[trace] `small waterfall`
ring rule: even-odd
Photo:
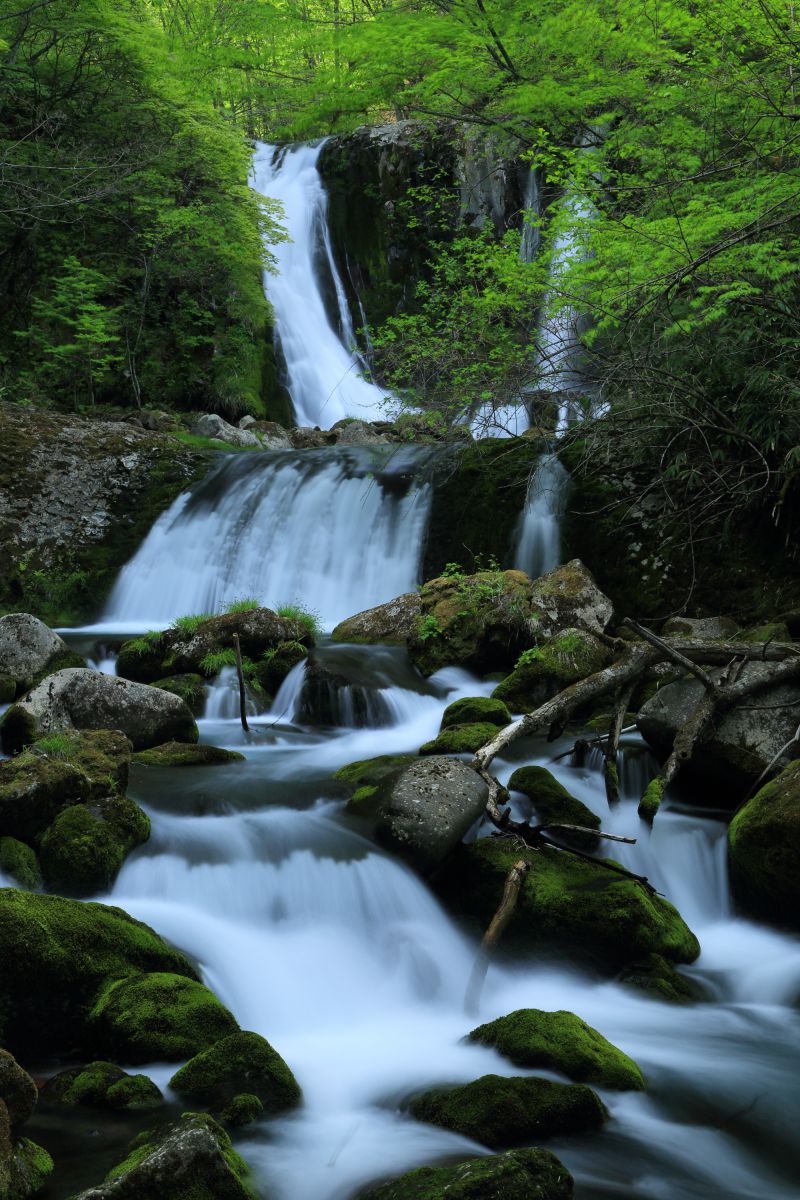
[[[327,450],[239,454],[225,458],[194,492],[181,495],[153,527],[143,545],[119,575],[102,620],[108,625],[149,622],[151,626],[164,626],[180,615],[216,611],[237,598],[252,597],[272,608],[297,602],[317,613],[326,629],[355,613],[412,589],[417,584],[421,553],[431,501],[431,486],[413,478],[437,451],[429,447],[335,447]]]
[[[517,525],[514,567],[524,571],[535,579],[558,566],[561,560],[561,544],[560,527],[565,508],[570,476],[555,454],[548,454],[542,457],[530,482],[525,504]]]
[[[207,686],[205,707],[203,715],[203,720],[226,720],[239,719],[240,713],[239,687],[236,667],[230,666],[222,669],[217,677]],[[256,715],[258,709],[253,700],[247,699],[246,704],[247,715]]]
[[[332,253],[327,222],[327,197],[316,165],[322,145],[296,145],[284,151],[258,142],[253,162],[253,187],[260,195],[282,201],[290,241],[269,247],[276,260],[277,274],[264,272],[264,288],[275,314],[275,327],[286,364],[287,384],[299,425],[329,428],[344,416],[372,420],[384,416],[386,394],[363,378],[364,360],[354,351],[355,337],[344,289]],[[323,256],[334,286],[339,312],[339,334],[332,326],[325,307],[319,276],[319,258]]]

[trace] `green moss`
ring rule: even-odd
[[[619,982],[649,996],[658,1001],[677,1004],[686,1004],[695,1002],[703,998],[702,989],[692,980],[688,979],[677,970],[674,965],[659,955],[651,954],[626,967],[619,975]]]
[[[665,787],[664,781],[657,776],[648,785],[640,800],[638,807],[638,813],[641,818],[651,825],[662,803]]]
[[[520,1009],[502,1018],[478,1027],[468,1035],[468,1040],[493,1046],[517,1066],[529,1068],[542,1068],[561,1072],[574,1081],[590,1083],[602,1087],[625,1090],[639,1090],[644,1088],[644,1078],[637,1064],[594,1029],[572,1013],[565,1011],[550,1012],[534,1009]]]
[[[322,624],[318,613],[298,603],[280,605],[275,611],[279,617],[298,622],[306,631],[313,642],[319,639],[323,632]]]
[[[258,1119],[264,1114],[264,1106],[259,1097],[251,1093],[243,1093],[235,1096],[220,1114],[220,1120],[228,1126],[239,1127],[249,1124]]]
[[[498,730],[496,724],[484,722],[449,726],[443,729],[434,740],[426,743],[421,747],[419,753],[423,755],[452,754],[473,752],[492,740],[497,734]]]
[[[48,1081],[42,1093],[42,1099],[46,1102],[71,1106],[86,1106],[119,1110],[139,1110],[157,1107],[163,1103],[163,1098],[157,1086],[145,1075],[130,1076],[114,1063],[95,1061],[81,1067],[74,1068],[60,1073]]]
[[[41,887],[42,881],[38,862],[35,852],[27,845],[12,837],[0,837],[0,871],[12,877],[20,887],[30,891],[34,891]]]
[[[224,1038],[197,1055],[171,1078],[170,1087],[191,1102],[204,1104],[218,1109],[225,1108],[239,1093],[249,1093],[258,1097],[268,1115],[297,1107],[301,1100],[300,1088],[287,1064],[264,1038],[253,1032],[238,1032]]]
[[[599,830],[601,825],[600,818],[581,802],[572,796],[546,768],[534,765],[518,768],[509,779],[508,788],[525,794],[532,802],[536,811],[539,823],[544,824],[562,822]],[[598,839],[590,835],[554,829],[552,833],[555,838],[582,849],[594,849]]]
[[[418,1120],[437,1125],[495,1149],[503,1149],[570,1133],[586,1132],[601,1127],[607,1115],[603,1104],[591,1089],[581,1084],[561,1084],[534,1077],[506,1077],[488,1075],[462,1086],[430,1090],[415,1098],[410,1105],[411,1114]]]
[[[91,784],[91,796],[103,796],[114,790],[124,791],[128,781],[128,771],[132,750],[130,740],[118,730],[86,730],[68,729],[39,738],[30,749],[31,754],[62,758],[82,771]]]
[[[275,694],[286,677],[294,667],[308,656],[308,648],[297,641],[286,641],[265,652],[261,662],[256,665],[256,678],[266,693],[271,695]]]
[[[169,672],[165,669],[166,641],[164,633],[160,631],[152,631],[144,635],[123,643],[118,652],[115,667],[118,676],[137,682],[153,684],[162,679],[169,677]]]
[[[206,696],[206,686],[205,681],[201,675],[196,673],[184,673],[153,681],[152,686],[171,693],[177,696],[185,702],[195,717],[202,716],[205,708]]]
[[[787,625],[783,622],[771,622],[750,628],[736,634],[735,640],[751,643],[755,642],[766,644],[772,642],[787,642],[791,640]]]
[[[61,758],[49,758],[26,751],[10,761],[0,762],[0,835],[7,835],[35,845],[43,833],[62,810],[87,798],[91,792],[91,784],[83,772]]]
[[[144,1197],[157,1196],[159,1200],[255,1200],[255,1193],[250,1185],[247,1165],[233,1147],[230,1139],[220,1125],[206,1114],[186,1113],[175,1124],[140,1136],[132,1141],[128,1156],[106,1175],[106,1184],[125,1179],[121,1189],[125,1195]]]
[[[571,1200],[573,1193],[573,1181],[567,1170],[551,1152],[539,1148],[525,1148],[471,1160],[455,1166],[419,1168],[363,1193],[362,1200],[496,1200]]]
[[[735,896],[746,909],[755,914],[795,928],[800,927],[800,878],[797,865],[800,860],[800,761],[795,761],[774,779],[763,787],[735,813],[728,830],[728,843],[732,882]]]
[[[444,711],[441,722],[441,729],[456,725],[488,723],[501,728],[512,721],[512,716],[506,705],[501,701],[488,697],[465,697],[450,704]]]
[[[191,979],[164,971],[110,982],[102,988],[89,1014],[90,1023],[98,1044],[115,1057],[129,1062],[174,1061],[192,1056],[237,1030],[237,1024],[231,1013],[220,1003],[209,989]]]
[[[367,787],[375,787],[383,780],[397,773],[416,759],[414,755],[385,755],[352,763],[341,768],[334,774],[333,779],[352,791]]]
[[[139,764],[148,766],[167,767],[210,766],[246,760],[242,753],[208,745],[183,743],[173,741],[153,748],[137,752],[134,756],[134,761]]]
[[[500,683],[492,694],[495,699],[504,700],[513,711],[529,712],[566,687],[596,672],[609,663],[611,656],[609,649],[592,634],[574,629],[567,630],[555,637],[523,652],[511,674]]]
[[[48,1177],[54,1170],[54,1163],[49,1153],[40,1146],[26,1138],[21,1138],[14,1142],[12,1158],[8,1166],[9,1182],[7,1196],[7,1200],[26,1200],[41,1188]]]
[[[63,811],[44,834],[39,848],[43,874],[49,886],[71,893],[84,895],[109,888],[130,851],[147,840],[150,832],[150,821],[146,814],[128,797],[115,795],[96,800],[93,805],[75,805]]]

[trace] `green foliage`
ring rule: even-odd
[[[423,642],[442,635],[443,630],[437,618],[433,614],[428,614],[420,619],[416,632],[416,636],[418,640]]]
[[[298,602],[281,605],[275,610],[278,616],[297,621],[316,639],[322,635],[323,629],[318,612],[309,609]]]
[[[244,597],[235,600],[225,606],[225,613],[230,614],[243,613],[256,610],[261,607],[260,601],[256,598],[248,598]]]
[[[162,640],[163,635],[161,631],[149,631],[139,637],[130,640],[125,643],[125,648],[126,652],[138,657],[145,655],[157,650]]]
[[[65,734],[56,732],[39,739],[36,743],[36,752],[51,757],[59,758],[65,760],[69,758],[72,747],[72,743],[69,737]]]
[[[204,656],[200,661],[199,666],[203,673],[208,676],[213,676],[218,674],[226,667],[234,667],[236,664],[236,656],[235,651],[231,648],[226,648],[218,651],[211,651]]]
[[[204,614],[187,615],[176,618],[171,627],[185,633],[192,634],[203,623],[211,618],[216,614],[210,613],[202,613]]]

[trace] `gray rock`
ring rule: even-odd
[[[7,711],[0,730],[4,750],[14,753],[34,737],[69,729],[118,729],[128,737],[136,750],[158,745],[171,740],[194,742],[199,737],[196,723],[184,701],[171,693],[144,685],[83,668],[68,668],[46,677],[26,697]]]
[[[53,663],[71,656],[72,652],[63,640],[36,617],[26,613],[13,613],[0,618],[0,678],[8,678],[14,682],[18,690],[24,691]]]
[[[388,444],[393,440],[385,431],[376,428],[371,423],[358,420],[343,419],[333,425],[332,432],[336,432],[338,444]]]
[[[715,640],[732,638],[739,632],[741,627],[732,618],[721,616],[699,618],[674,617],[665,622],[662,632],[669,635],[686,637],[691,639],[704,640]]]
[[[682,770],[686,777],[713,786],[708,803],[730,808],[772,761],[796,731],[800,709],[800,683],[787,683],[775,688],[767,686],[727,713],[715,727],[712,735]],[[637,722],[640,732],[657,753],[666,756],[671,749],[677,729],[683,724],[703,693],[702,683],[693,679],[685,679],[664,686],[641,708]],[[769,679],[775,664],[756,662],[745,664],[741,679],[758,677]],[[776,764],[776,769],[786,766],[790,760],[787,756]],[[721,670],[709,671],[712,678],[719,678]]]
[[[240,448],[261,446],[261,442],[255,434],[245,429],[239,429],[225,421],[216,414],[205,414],[196,421],[192,431],[195,435],[222,441]]]
[[[328,431],[324,431],[316,427],[297,427],[289,431],[291,446],[296,449],[309,449],[318,448],[332,444],[336,442],[336,435]]]
[[[138,415],[139,422],[144,429],[159,432],[164,432],[173,430],[178,427],[175,416],[161,410],[150,410],[144,409]]]
[[[404,644],[414,631],[421,609],[419,593],[413,592],[401,595],[385,603],[356,614],[337,625],[332,634],[333,641],[363,644]]]
[[[256,421],[249,427],[251,432],[257,433],[265,448],[276,450],[292,448],[292,442],[288,430],[277,422],[273,421]]]
[[[256,419],[251,415],[244,415],[238,423],[238,428],[241,430],[245,430],[249,429],[256,424]]]
[[[571,627],[577,627],[595,633],[604,632],[611,622],[613,615],[612,601],[600,591],[591,574],[579,559],[574,559],[534,581],[531,596],[532,605],[538,616],[537,628],[547,636]]]

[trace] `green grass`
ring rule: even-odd
[[[157,648],[162,638],[162,631],[149,631],[141,636],[125,643],[125,649],[128,653],[141,656]]]
[[[36,746],[36,751],[50,757],[67,759],[72,746],[70,739],[64,733],[53,733],[37,741]]]
[[[210,613],[204,613],[202,614],[187,615],[178,618],[173,622],[172,627],[185,633],[193,633],[204,622],[212,618],[216,614]]]
[[[290,604],[285,604],[277,607],[276,612],[279,616],[297,621],[302,624],[305,628],[316,640],[323,632],[322,624],[319,615],[316,611],[310,610],[297,602]]]
[[[235,651],[231,648],[227,648],[222,650],[210,652],[204,656],[199,665],[203,673],[208,676],[217,675],[226,667],[237,665]]]
[[[259,599],[246,597],[237,599],[225,606],[225,613],[230,615],[234,614],[243,613],[259,609],[261,606]]]

